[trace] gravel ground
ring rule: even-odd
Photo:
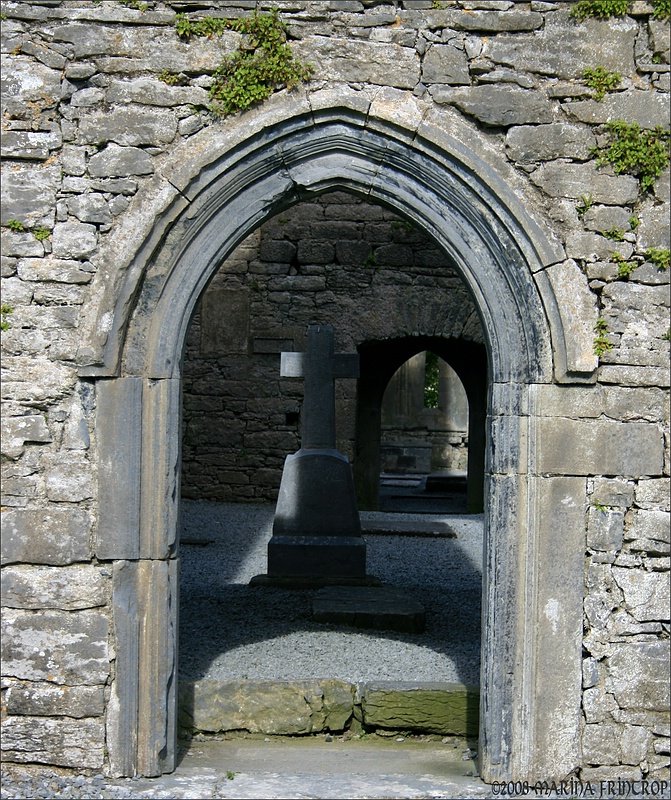
[[[482,534],[482,517],[462,516],[361,514],[363,523],[391,519],[435,521],[437,530],[448,524],[457,537],[366,534],[368,571],[386,584],[403,589],[426,606],[426,632],[419,634],[359,630],[338,625],[313,622],[310,611],[313,590],[290,590],[247,585],[252,577],[266,572],[266,547],[272,531],[273,506],[185,502],[183,507],[180,619],[180,675],[190,678],[233,679],[285,679],[338,678],[352,682],[373,681],[459,682],[477,686],[479,679]]]

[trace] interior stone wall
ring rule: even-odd
[[[332,192],[311,203],[300,203],[276,216],[247,238],[223,265],[204,294],[189,330],[183,368],[183,416],[182,495],[194,499],[240,501],[275,501],[285,455],[300,448],[300,413],[303,389],[301,380],[280,378],[280,352],[301,349],[309,323],[332,324],[336,332],[336,350],[354,352],[363,342],[434,334],[455,340],[483,342],[482,330],[471,296],[446,256],[427,235],[392,212],[343,192]],[[336,386],[337,448],[354,461],[356,380],[338,380]]]
[[[669,76],[669,23],[654,18],[651,3],[635,0],[621,19],[576,21],[569,16],[571,2],[456,0],[441,2],[311,2],[274,0],[289,28],[293,50],[314,63],[314,80],[303,90],[310,99],[323,90],[356,92],[364,106],[376,102],[403,127],[412,105],[449,137],[454,126],[468,126],[473,150],[507,165],[506,183],[511,198],[524,200],[567,257],[544,270],[570,324],[568,347],[592,334],[594,308],[605,321],[610,349],[601,354],[593,387],[543,385],[535,423],[546,473],[557,476],[543,484],[549,494],[571,486],[570,535],[584,544],[583,649],[580,777],[585,779],[669,777],[669,550],[668,271],[660,271],[646,256],[649,247],[669,247],[669,169],[644,193],[636,177],[598,166],[592,149],[605,141],[605,124],[612,119],[668,128]],[[206,111],[212,72],[240,40],[236,33],[185,42],[174,33],[175,14],[247,14],[255,2],[148,2],[144,11],[115,1],[2,2],[2,271],[3,333],[2,749],[4,760],[111,771],[132,768],[110,764],[109,734],[123,714],[115,689],[125,673],[116,661],[120,634],[111,593],[127,563],[107,560],[98,535],[101,488],[96,469],[114,470],[107,453],[99,453],[95,420],[100,387],[78,369],[88,363],[87,314],[99,307],[96,278],[111,257],[130,252],[141,228],[143,201],[157,192],[155,179],[175,152],[208,126],[214,136],[244,141],[245,115],[218,122]],[[599,101],[584,81],[583,71],[596,65],[622,73],[622,84]],[[549,668],[562,653],[538,652],[538,663]],[[110,323],[103,313],[95,328],[103,339]],[[547,608],[548,639],[560,623]],[[622,259],[637,265],[626,278],[618,266]],[[170,72],[179,76],[176,86],[161,80]],[[300,290],[286,288],[286,307]],[[553,553],[549,535],[541,552]]]

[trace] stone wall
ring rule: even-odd
[[[651,247],[669,248],[669,168],[644,192],[636,177],[598,166],[592,150],[607,140],[606,122],[619,117],[648,129],[668,125],[669,77],[668,22],[654,19],[651,3],[634,0],[629,14],[616,20],[571,20],[568,3],[469,0],[440,2],[275,2],[289,26],[293,49],[315,65],[307,97],[322,89],[356,91],[364,105],[378,98],[402,126],[409,98],[449,134],[454,125],[470,127],[472,148],[508,164],[506,179],[511,196],[533,198],[534,214],[565,249],[566,260],[546,272],[576,331],[584,331],[590,302],[597,307],[606,327],[596,386],[560,392],[561,407],[553,408],[550,386],[540,427],[553,474],[573,474],[561,459],[570,451],[572,466],[584,455],[588,493],[583,497],[585,554],[582,778],[669,776],[668,616],[669,546],[668,277],[646,255]],[[143,198],[150,193],[152,178],[177,150],[204,128],[239,138],[246,116],[217,122],[206,111],[212,72],[240,41],[237,33],[185,42],[174,33],[175,13],[246,15],[257,3],[159,2],[135,2],[2,2],[2,202],[3,380],[3,757],[10,760],[110,770],[108,737],[122,713],[109,694],[117,681],[116,658],[119,641],[110,600],[116,565],[99,558],[95,548],[98,514],[97,464],[112,469],[97,446],[95,381],[77,372],[87,350],[82,334],[104,248],[126,251],[138,235]],[[306,320],[293,298],[305,297],[280,258],[284,274],[262,274],[257,281],[277,284],[277,311],[299,326]],[[598,66],[622,73],[622,84],[599,101],[583,79],[583,69]],[[283,418],[271,415],[258,402],[254,410],[262,439],[276,425],[277,448],[293,448],[295,434]],[[570,294],[573,279],[588,283],[590,300]],[[325,275],[305,275],[313,298]],[[563,417],[561,440],[552,438],[557,417]],[[356,345],[354,336],[338,343],[343,350]],[[287,396],[297,401],[299,389],[291,386]],[[275,481],[278,462],[267,465]]]
[[[279,377],[279,352],[302,348],[308,323],[333,324],[337,349],[354,352],[365,341],[410,337],[424,331],[456,340],[481,342],[483,338],[477,313],[468,291],[444,254],[425,234],[390,211],[342,192],[331,192],[313,203],[300,203],[266,223],[227,259],[206,291],[191,326],[184,361],[182,492],[188,498],[241,501],[275,501],[285,455],[298,449],[303,382]],[[337,381],[337,447],[354,461],[356,381]]]

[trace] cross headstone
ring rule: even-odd
[[[335,379],[358,377],[358,354],[335,354],[333,328],[326,325],[309,325],[307,333],[307,347],[304,353],[281,353],[281,376],[304,379],[304,397],[301,415],[301,449],[286,457],[281,481],[273,527],[273,535],[268,545],[268,578],[300,582],[364,582],[366,574],[365,542],[362,537],[351,468],[347,457],[336,449],[335,413]]]

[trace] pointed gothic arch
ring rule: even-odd
[[[467,146],[469,131],[440,115],[392,114],[384,103],[362,104],[355,92],[279,101],[189,140],[123,216],[127,229],[101,261],[89,320],[87,345],[81,350],[81,375],[96,381],[96,424],[100,483],[96,557],[113,563],[116,668],[107,722],[111,770],[118,775],[154,775],[174,769],[176,728],[180,362],[185,335],[194,306],[215,270],[245,236],[280,209],[320,192],[339,188],[389,206],[425,230],[446,251],[471,290],[485,331],[490,377],[486,495],[480,745],[481,774],[488,781],[562,777],[578,765],[582,599],[580,588],[582,571],[581,527],[572,525],[573,506],[565,501],[569,477],[544,483],[536,463],[535,399],[543,383],[590,380],[595,366],[566,335],[563,313],[553,291],[552,270],[563,261],[564,253],[506,186],[504,165],[494,166]],[[543,519],[565,520],[571,531],[557,543]],[[550,641],[563,658],[550,660],[544,649]]]

